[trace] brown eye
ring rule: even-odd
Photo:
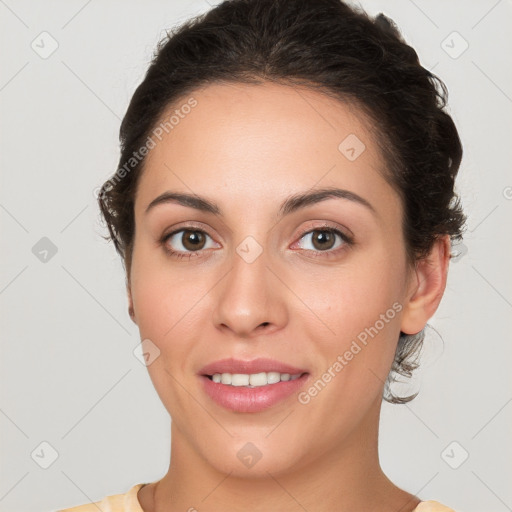
[[[312,241],[315,248],[319,250],[328,250],[332,248],[335,242],[336,237],[334,233],[330,231],[321,230],[323,231],[316,231],[312,232]]]
[[[332,228],[323,228],[321,229],[317,229],[311,230],[303,234],[300,240],[300,247],[306,250],[319,253],[332,251],[336,252],[338,248],[351,245],[351,240],[348,236],[336,229]]]
[[[198,231],[184,230],[181,238],[181,242],[183,246],[186,250],[190,250],[192,251],[199,250],[203,249],[206,239],[204,232]]]
[[[203,231],[198,229],[192,229],[182,228],[164,236],[161,242],[168,253],[185,257],[186,256],[190,256],[194,253],[198,253],[204,249],[215,247],[213,241],[209,235]]]

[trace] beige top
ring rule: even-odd
[[[58,512],[144,512],[138,500],[137,495],[139,489],[147,483],[141,483],[133,486],[128,492],[123,494],[111,495],[104,498],[101,501],[82,505],[57,511]],[[412,512],[455,512],[454,510],[435,501],[422,501]]]

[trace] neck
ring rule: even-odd
[[[167,474],[144,493],[144,499],[139,498],[145,512],[207,511],[228,510],[234,512],[280,510],[291,512],[309,510],[320,512],[364,510],[368,512],[411,512],[421,500],[395,486],[386,476],[381,469],[378,456],[378,427],[380,408],[380,400],[372,413],[346,438],[308,463],[281,473],[266,472],[264,476],[253,478],[245,478],[218,471],[201,456],[188,441],[187,437],[172,422],[171,427],[171,462]]]

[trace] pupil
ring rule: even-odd
[[[328,231],[318,231],[319,235],[315,238],[314,236],[313,241],[319,240],[320,242],[320,249],[323,249],[332,247],[332,243],[334,238],[332,233]],[[326,241],[328,246],[327,248],[326,246]],[[328,243],[331,242],[330,244]]]
[[[188,249],[193,250],[197,250],[201,244],[204,240],[204,234],[194,231],[185,231],[183,237],[182,244]]]

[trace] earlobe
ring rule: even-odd
[[[137,321],[135,315],[133,304],[132,296],[131,292],[131,288],[129,284],[127,284],[128,305],[128,312],[130,317],[133,322],[137,325]]]
[[[407,334],[417,334],[425,327],[427,322],[433,315],[437,309],[442,298],[445,289],[450,255],[450,235],[445,235],[435,242],[429,254],[417,262],[411,276],[409,288],[405,301],[401,327],[401,331]]]
[[[133,308],[134,307],[130,304],[128,309],[129,315],[132,320],[136,325],[137,323],[134,312]]]

